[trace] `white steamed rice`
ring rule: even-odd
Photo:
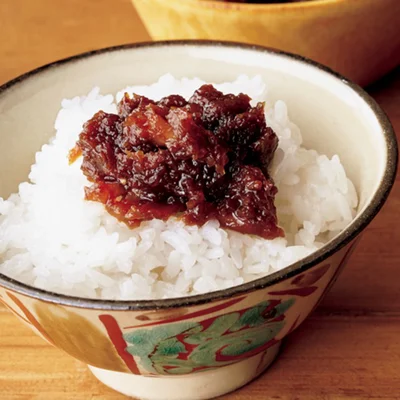
[[[113,95],[101,95],[97,87],[87,95],[63,101],[55,123],[56,136],[36,154],[36,163],[31,167],[30,180],[19,185],[19,193],[4,201],[0,196],[0,272],[25,283],[56,292],[92,298],[117,299],[148,299],[177,297],[208,292],[226,288],[256,279],[277,271],[310,254],[336,235],[353,220],[358,201],[354,186],[348,178],[338,156],[330,158],[302,147],[302,138],[299,128],[290,120],[284,101],[269,104],[265,86],[260,77],[240,76],[236,81],[215,86],[225,93],[245,93],[253,98],[253,103],[266,100],[266,120],[279,137],[279,145],[271,169],[271,174],[279,190],[276,200],[279,222],[286,232],[286,237],[268,240],[221,229],[217,221],[210,221],[202,227],[186,226],[180,221],[172,218],[166,222],[155,220],[143,223],[139,228],[131,230],[108,214],[101,203],[84,201],[84,186],[89,184],[80,169],[81,159],[70,166],[67,158],[68,152],[74,145],[84,122],[100,109],[109,112],[117,112]],[[188,98],[203,82],[198,79],[176,79],[170,75],[164,75],[154,85],[129,87],[116,94],[117,102],[125,91],[138,93],[157,100],[174,92]]]

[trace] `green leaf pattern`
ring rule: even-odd
[[[284,301],[274,301],[274,303],[264,301],[251,308],[223,315],[199,322],[187,321],[156,326],[146,329],[139,329],[125,334],[124,337],[128,345],[127,351],[140,359],[141,364],[148,372],[158,374],[187,374],[197,370],[213,368],[230,364],[241,359],[251,352],[256,352],[258,348],[263,348],[272,341],[285,325],[284,314],[294,303],[294,298]]]

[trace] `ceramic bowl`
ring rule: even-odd
[[[266,46],[302,55],[329,66],[359,84],[364,85],[375,80],[400,63],[400,0],[315,0],[281,4],[250,4],[228,3],[220,1],[198,0],[132,0],[151,37],[156,40],[197,39],[230,40]]]
[[[292,118],[302,129],[306,145],[328,155],[338,153],[359,194],[360,204],[356,219],[338,236],[312,255],[278,272],[261,279],[223,291],[189,297],[156,301],[111,301],[91,300],[52,293],[25,285],[0,275],[0,300],[25,323],[46,340],[89,366],[95,376],[107,385],[123,393],[138,398],[163,400],[184,399],[207,399],[233,390],[247,383],[265,370],[277,355],[282,340],[302,323],[334,281],[346,262],[360,234],[380,209],[389,193],[395,177],[397,158],[397,144],[390,122],[376,103],[359,87],[327,69],[304,58],[259,47],[228,43],[188,41],[141,44],[112,48],[79,55],[38,69],[3,86],[0,91],[0,195],[4,197],[17,190],[18,183],[26,180],[35,153],[54,133],[53,124],[62,99],[84,94],[98,84],[106,94],[131,84],[149,84],[168,71],[177,76],[197,77],[214,82],[230,80],[243,73],[250,75],[260,74],[267,84],[273,100],[282,99],[287,103]]]

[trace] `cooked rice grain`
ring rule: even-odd
[[[55,123],[56,136],[38,152],[29,176],[30,182],[20,184],[18,194],[11,195],[7,201],[0,198],[0,272],[25,283],[56,292],[91,298],[116,299],[150,299],[179,297],[223,289],[265,276],[283,268],[313,252],[346,227],[354,217],[358,201],[354,186],[348,178],[338,156],[330,158],[302,147],[302,137],[299,129],[289,118],[286,105],[282,100],[271,105],[266,94],[266,88],[260,77],[239,76],[234,82],[215,85],[218,89],[226,93],[245,93],[253,98],[253,103],[266,100],[266,123],[273,128],[279,137],[279,146],[272,164],[271,173],[279,190],[276,200],[279,222],[286,232],[286,237],[268,240],[221,229],[217,221],[209,221],[202,227],[186,226],[180,221],[172,218],[166,222],[155,220],[145,222],[138,228],[131,230],[107,213],[102,204],[84,200],[84,186],[89,184],[80,169],[81,159],[70,166],[67,158],[68,152],[75,144],[83,123],[99,110],[116,113],[113,95],[102,96],[96,87],[86,96],[63,101]],[[187,98],[204,82],[198,79],[176,79],[169,74],[160,78],[158,82],[149,86],[132,86],[118,93],[116,97],[117,102],[125,91],[137,93],[156,100],[173,93],[182,95]]]

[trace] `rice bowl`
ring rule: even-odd
[[[42,289],[0,273],[0,301],[48,342],[88,365],[95,376],[108,386],[128,396],[156,400],[203,400],[222,395],[244,385],[265,371],[277,356],[281,342],[305,320],[331,286],[349,258],[360,234],[376,215],[386,200],[395,179],[397,164],[397,143],[391,124],[381,109],[362,89],[324,67],[297,56],[255,46],[207,41],[182,41],[128,45],[91,52],[54,63],[22,76],[0,88],[0,195],[4,198],[18,191],[18,184],[27,180],[29,168],[35,163],[34,153],[54,135],[54,121],[62,98],[71,99],[76,95],[87,95],[94,86],[99,86],[104,93],[115,93],[128,85],[151,85],[168,70],[177,78],[197,76],[207,82],[234,82],[243,72],[253,79],[259,74],[267,87],[267,114],[282,116],[280,99],[285,102],[289,117],[301,128],[305,148],[314,149],[321,155],[326,154],[330,164],[337,165],[335,154],[339,155],[347,176],[354,184],[358,197],[357,216],[336,236],[336,226],[325,223],[333,230],[311,237],[316,250],[287,267],[275,271],[269,266],[266,276],[227,289],[175,298],[140,300],[105,300],[97,282],[88,290],[85,274],[81,287],[89,297],[51,292],[47,285]],[[88,184],[79,168],[79,159],[69,168],[66,153],[76,141],[66,133],[57,154],[51,152],[58,138],[52,140],[41,153],[44,163],[36,162],[42,182],[54,182],[54,177],[60,175],[77,196],[68,196],[72,208],[95,216],[97,230],[104,221],[103,232],[97,243],[103,245],[108,236],[106,221],[116,228],[121,242],[126,241],[114,219],[105,214],[103,204],[83,200],[83,186]],[[60,249],[60,236],[66,243],[79,242],[73,238],[77,222],[80,228],[75,239],[82,237],[82,231],[93,233],[93,220],[87,225],[81,223],[82,218],[61,218],[58,212],[47,212],[42,204],[43,194],[35,200],[43,209],[37,208],[36,232],[29,231],[32,239],[47,230],[54,229],[45,237],[49,244],[34,248],[41,255],[32,261],[41,261],[44,255],[53,261],[50,249]],[[10,220],[7,229],[14,241],[23,244],[22,248],[13,247],[15,254],[11,254],[10,235],[5,237],[8,257],[25,252],[26,239],[12,232],[11,225],[18,229],[16,209],[29,212],[22,203],[23,191],[1,204],[2,220]],[[79,121],[63,110],[62,126],[76,125],[77,134],[83,122],[101,107],[108,107],[112,100],[82,112],[83,99],[72,100],[81,117]],[[308,235],[298,233],[309,228],[308,224],[298,225],[284,250],[296,246],[307,247]],[[287,231],[287,204],[277,201],[280,223]],[[292,176],[289,181],[279,184],[279,197],[299,182]],[[30,282],[34,279],[31,263],[19,276]],[[336,181],[334,173],[320,195],[327,195]],[[257,93],[247,86],[239,89],[255,97]],[[298,164],[285,162],[290,168],[284,172],[298,169]],[[96,259],[90,270],[102,272]],[[288,140],[278,127],[281,145]],[[42,269],[61,270],[50,262]],[[63,252],[64,261],[73,259],[71,253]],[[213,230],[206,241],[218,239]],[[47,184],[48,194],[60,200]],[[158,277],[165,269],[151,269]],[[68,195],[64,186],[58,184],[57,189]],[[92,244],[97,253],[103,250],[101,246]],[[88,246],[80,244],[86,258]],[[275,166],[281,164],[283,154],[277,158]],[[28,223],[27,215],[22,215],[23,225]],[[68,230],[60,228],[57,222],[66,224]],[[326,157],[320,156],[321,165],[326,163]],[[65,277],[55,274],[58,283]],[[90,100],[98,97],[98,93],[92,93]],[[291,136],[297,130],[290,125]],[[296,234],[303,242],[295,243]],[[315,242],[325,242],[320,249]],[[70,272],[76,280],[76,269]],[[343,295],[343,305],[349,300]],[[34,204],[33,194],[28,202]],[[50,169],[49,163],[58,160]],[[62,269],[67,273],[70,264]],[[136,235],[129,230],[129,238]]]

